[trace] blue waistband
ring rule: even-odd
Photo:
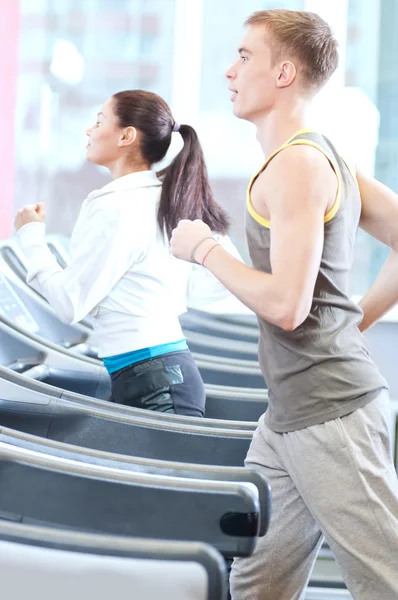
[[[184,339],[174,342],[155,346],[104,358],[102,359],[109,374],[111,374],[119,370],[141,361],[156,357],[168,353],[186,350],[188,349],[187,343],[185,337]]]

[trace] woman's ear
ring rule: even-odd
[[[122,147],[131,145],[135,142],[137,135],[137,131],[135,127],[131,126],[124,128],[120,136],[118,145]]]

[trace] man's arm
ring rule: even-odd
[[[286,330],[294,330],[308,317],[311,306],[314,288],[319,269],[323,245],[324,217],[329,199],[337,191],[337,183],[333,175],[331,191],[324,181],[330,181],[330,166],[323,155],[313,148],[300,146],[289,148],[278,154],[256,182],[256,197],[263,198],[270,215],[272,231],[271,238],[271,258],[272,274],[266,274],[241,263],[219,246],[210,252],[206,258],[205,265],[227,288],[260,317]],[[201,222],[182,221],[174,231],[171,242],[173,253],[179,258],[190,260],[192,250],[199,241],[209,235],[209,228]],[[205,240],[196,250],[195,259],[200,263],[215,243],[211,240]]]
[[[361,331],[365,331],[397,304],[398,300],[398,195],[376,180],[358,172],[357,177],[362,203],[362,210],[360,222],[360,227],[371,235],[391,248],[390,254],[375,283],[361,300],[359,304],[364,312],[364,316],[360,326]]]

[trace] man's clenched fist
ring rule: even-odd
[[[209,227],[202,221],[198,219],[194,221],[186,220],[181,220],[176,228],[173,230],[171,240],[171,251],[175,257],[191,262],[194,261],[201,263],[204,255],[208,250],[207,245],[213,246],[215,241],[212,237],[212,233]]]

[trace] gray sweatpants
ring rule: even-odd
[[[280,434],[271,431],[261,419],[252,441],[245,464],[262,471],[269,480],[272,490],[272,517],[269,532],[260,540],[252,557],[234,559],[231,576],[231,592],[233,600],[298,600],[302,597],[318,552],[325,536],[343,573],[345,582],[355,600],[398,600],[398,482],[393,463],[388,429],[389,415],[389,398],[387,392],[382,392],[377,398],[365,407],[341,418],[289,433]]]

